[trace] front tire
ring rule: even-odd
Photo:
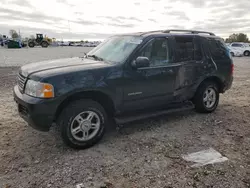
[[[250,52],[249,51],[245,51],[244,54],[244,56],[250,56]]]
[[[63,111],[58,119],[58,123],[61,129],[61,135],[63,140],[65,144],[72,148],[77,149],[85,149],[90,147],[100,141],[104,134],[105,128],[107,121],[107,116],[105,111],[103,107],[98,103],[92,100],[85,99],[81,100],[75,101],[69,104]]]
[[[41,44],[42,48],[47,48],[49,46],[48,42],[43,41]]]
[[[219,102],[219,93],[217,84],[216,84],[213,82],[204,82],[198,89],[195,95],[194,100],[195,107],[196,111],[203,113],[210,113],[216,110],[217,107]]]

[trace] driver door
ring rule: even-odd
[[[133,109],[134,110],[147,108],[155,106],[165,105],[173,101],[174,88],[178,67],[176,64],[172,64],[173,58],[173,51],[171,48],[172,41],[170,39],[163,37],[158,37],[160,38],[155,38],[146,43],[142,48],[135,56],[132,61],[139,57],[147,57],[151,64],[147,67],[131,68],[133,67],[129,66],[124,75],[125,79],[123,105],[125,111]]]

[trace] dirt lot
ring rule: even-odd
[[[84,56],[84,52],[88,52],[88,51],[93,48],[87,47],[68,47],[64,46],[66,47],[56,47],[42,48],[38,47],[32,48],[12,49],[0,48],[0,67],[5,66],[18,66],[29,63],[39,61],[68,57],[80,56]]]
[[[12,96],[12,88],[15,83],[17,67],[0,68],[0,187],[9,188],[41,188],[45,187],[62,188],[76,188],[77,184],[83,183],[87,188],[99,187],[104,183],[110,188],[135,188],[139,187],[160,188],[204,187],[209,188],[250,188],[250,182],[250,99],[250,58],[235,58],[235,79],[232,89],[221,96],[220,106],[213,114],[199,114],[193,111],[177,113],[148,120],[131,123],[119,129],[108,131],[103,140],[97,145],[89,149],[78,151],[70,149],[63,145],[56,127],[47,133],[38,132],[29,127],[18,115]],[[181,155],[210,148],[214,148],[229,159],[227,162],[195,168],[190,168],[191,164],[182,159]]]

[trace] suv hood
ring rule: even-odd
[[[50,72],[54,70],[56,72],[67,69],[70,69],[71,71],[78,70],[89,69],[100,68],[108,66],[110,66],[111,65],[102,61],[97,61],[90,59],[83,58],[77,57],[73,57],[75,58],[68,58],[52,60],[37,62],[38,63],[33,63],[22,66],[20,72],[23,76],[27,77],[31,75],[32,74],[44,71],[48,71],[49,70]]]

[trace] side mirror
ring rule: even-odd
[[[136,57],[138,58],[132,62],[132,67],[136,68],[149,67],[150,66],[150,62],[148,58],[146,57],[138,56],[140,57]]]

